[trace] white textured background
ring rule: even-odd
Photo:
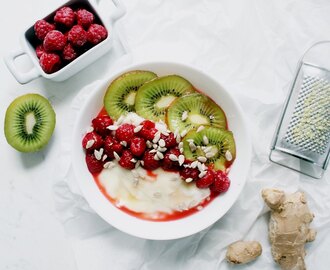
[[[308,245],[308,254],[306,260],[309,269],[327,270],[329,265],[330,233],[330,175],[329,170],[321,181],[311,180],[268,162],[269,145],[298,60],[305,50],[316,41],[330,39],[330,2],[326,0],[202,0],[160,1],[126,0],[127,14],[121,22],[119,31],[125,38],[132,55],[120,63],[114,63],[120,52],[120,46],[116,47],[117,55],[109,53],[103,58],[72,78],[62,83],[55,83],[40,79],[25,85],[19,85],[1,61],[0,78],[1,85],[0,99],[0,269],[12,270],[99,269],[232,269],[223,260],[226,244],[241,238],[261,240],[265,252],[256,262],[248,265],[245,269],[277,269],[270,256],[270,248],[266,237],[268,216],[260,198],[260,189],[265,186],[284,187],[291,191],[298,189],[304,190],[316,215],[313,225],[319,232],[316,241]],[[59,159],[65,136],[69,133],[67,116],[70,112],[72,101],[82,87],[106,76],[107,69],[126,64],[127,62],[162,59],[183,61],[202,69],[219,80],[221,84],[236,96],[247,115],[253,137],[253,158],[247,184],[239,200],[223,219],[210,228],[194,236],[179,240],[162,242],[141,240],[117,231],[103,222],[83,207],[85,202],[78,196],[73,196],[59,179]],[[54,137],[47,149],[37,154],[20,154],[7,145],[3,133],[3,123],[6,108],[15,97],[28,92],[36,92],[47,96],[52,102],[57,114],[57,124]],[[48,1],[32,0],[27,1],[11,0],[2,3],[2,10],[0,18],[1,37],[0,56],[19,46],[19,37],[24,28],[65,2],[52,0]],[[28,60],[22,58],[21,67],[27,70],[30,64]],[[102,0],[105,9],[110,0]]]

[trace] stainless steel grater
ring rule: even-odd
[[[302,59],[299,63],[295,78],[282,113],[279,124],[275,133],[271,149],[270,160],[281,165],[295,170],[315,178],[321,178],[329,162],[330,144],[330,41],[324,41],[315,44],[305,53]]]

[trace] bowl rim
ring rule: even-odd
[[[79,143],[72,150],[72,162],[74,175],[82,194],[94,211],[109,224],[124,232],[134,236],[146,239],[159,240],[166,240],[182,238],[200,232],[215,223],[225,215],[233,205],[241,193],[245,184],[249,169],[251,159],[252,149],[251,139],[244,114],[239,104],[235,99],[230,92],[225,89],[215,78],[201,70],[193,66],[181,63],[169,61],[148,61],[133,64],[110,73],[107,79],[103,80],[89,95],[83,103],[79,112],[75,120],[72,137],[73,146],[79,136]],[[234,110],[237,114],[237,118],[240,123],[240,127],[244,134],[238,136],[244,140],[244,153],[240,160],[244,157],[244,161],[240,161],[242,168],[239,173],[242,177],[234,192],[230,189],[223,195],[217,196],[204,210],[184,218],[172,221],[149,221],[136,218],[125,213],[111,204],[100,191],[84,164],[86,170],[89,176],[84,175],[80,169],[77,157],[77,153],[83,152],[80,142],[83,135],[79,125],[84,117],[83,113],[89,103],[95,95],[105,93],[107,86],[117,77],[125,72],[136,69],[145,69],[160,73],[152,69],[152,67],[174,67],[175,74],[178,73],[175,69],[180,69],[185,72],[198,74],[216,85],[229,102],[231,106],[234,106]],[[225,206],[219,212],[215,207],[215,202],[222,198],[226,200]],[[208,95],[217,103],[217,98],[203,88],[201,90]],[[119,216],[122,221],[113,218],[107,211],[114,215]],[[213,212],[217,215],[208,216],[206,212]],[[97,193],[101,195],[96,198],[92,197]],[[237,163],[238,155],[232,167]],[[135,229],[140,226],[147,229]],[[193,224],[194,226],[187,226],[187,222],[189,225]],[[130,224],[123,224],[124,221]],[[96,187],[98,192],[94,191]],[[227,112],[224,110],[227,116]],[[178,230],[174,229],[181,228]]]

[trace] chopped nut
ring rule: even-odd
[[[169,157],[170,160],[173,161],[178,161],[178,157],[176,155],[172,154],[170,154]]]
[[[158,145],[161,147],[165,147],[166,143],[165,143],[164,139],[160,139],[158,142]]]
[[[182,114],[182,115],[181,119],[184,123],[188,117],[188,112],[186,111],[185,110]]]
[[[127,142],[125,141],[121,141],[120,144],[125,147],[127,147]]]
[[[98,150],[95,149],[94,151],[94,155],[97,160],[101,160],[104,150],[105,149],[101,148]]]
[[[155,144],[159,141],[161,135],[159,131],[157,132],[156,133],[152,142]]]
[[[193,178],[186,178],[185,181],[187,183],[189,183],[193,181]]]
[[[178,159],[180,167],[184,162],[185,158],[184,155],[179,155]]]
[[[120,160],[120,156],[117,154],[118,153],[114,151],[113,154],[114,156],[117,161]]]
[[[225,154],[225,157],[227,161],[231,161],[233,157],[232,156],[231,152],[228,150],[227,150]]]
[[[199,126],[197,129],[197,133],[201,131],[205,128],[203,125]]]
[[[109,169],[115,166],[115,164],[113,162],[109,161],[110,162],[106,162],[103,166],[105,169]]]
[[[183,137],[189,132],[187,130],[183,130],[180,134],[181,137]]]
[[[197,148],[196,146],[193,142],[189,142],[189,146],[191,151],[194,152],[198,149]]]
[[[205,135],[203,135],[203,141],[204,145],[208,145],[209,144],[209,140],[207,136]]]
[[[164,156],[161,152],[157,151],[156,155],[157,155],[159,159],[163,159],[164,157]]]
[[[140,131],[142,131],[140,130],[144,127],[141,125],[138,126],[134,128],[134,133],[138,133]]]
[[[112,131],[114,131],[118,129],[119,127],[116,125],[110,125],[106,128]]]
[[[203,163],[205,163],[207,160],[207,158],[203,156],[199,156],[198,158],[197,156],[197,160]]]
[[[93,145],[95,142],[95,140],[91,139],[93,140],[88,140],[86,144],[86,149],[88,149],[93,146]]]

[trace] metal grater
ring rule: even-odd
[[[328,80],[317,77],[305,76],[303,80],[295,108],[287,131],[285,137],[286,142],[299,148],[304,151],[310,151],[317,154],[322,155],[325,153],[330,139],[330,85]]]
[[[330,41],[317,43],[309,49],[299,63],[295,78],[294,80],[281,116],[273,141],[270,154],[270,160],[281,165],[292,169],[316,178],[321,178],[328,165],[330,157]]]

